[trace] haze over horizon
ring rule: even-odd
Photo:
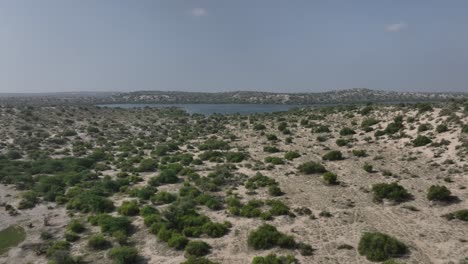
[[[237,1],[204,0],[196,1],[158,1],[144,0],[138,1],[104,0],[100,1],[42,0],[7,0],[0,2],[0,73],[0,93],[34,92],[167,90],[205,92],[242,91],[294,92],[318,92],[359,87],[380,90],[434,92],[468,92],[468,15],[468,2],[462,0],[394,1],[300,1],[290,2],[277,0]]]

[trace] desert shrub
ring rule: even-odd
[[[374,199],[378,201],[385,199],[391,200],[395,202],[402,202],[410,198],[411,195],[410,195],[404,187],[394,182],[389,184],[385,183],[375,184],[372,186],[372,190],[374,195]]]
[[[226,159],[228,162],[237,163],[242,162],[245,158],[246,160],[247,155],[245,153],[241,152],[230,152],[226,154]]]
[[[284,164],[284,160],[282,158],[278,157],[268,156],[269,157],[265,157],[265,162],[270,163],[276,165],[280,165]]]
[[[185,252],[187,256],[192,256],[199,257],[204,256],[210,253],[211,247],[210,245],[203,241],[189,241],[185,248]]]
[[[366,150],[352,150],[353,155],[357,157],[365,157],[367,155]]]
[[[420,114],[425,112],[429,112],[433,110],[433,109],[430,103],[417,103],[416,106],[417,110],[418,108],[418,113],[420,113]]]
[[[89,247],[96,250],[102,250],[107,248],[110,246],[110,242],[104,238],[105,237],[99,234],[98,234],[90,237],[87,244],[88,244]]]
[[[77,233],[69,231],[67,232],[66,232],[64,236],[66,241],[69,242],[74,242],[80,239],[80,237]]]
[[[256,189],[260,187],[265,187],[275,185],[279,184],[275,181],[275,180],[268,177],[269,176],[264,176],[264,175],[258,172],[256,175],[248,179],[245,183],[245,187],[248,189]]]
[[[139,207],[137,201],[133,200],[134,201],[124,201],[120,207],[118,208],[118,212],[123,215],[128,216],[133,216],[139,214]]]
[[[203,232],[209,236],[214,238],[218,238],[223,236],[229,232],[229,227],[224,224],[218,223],[208,222],[204,224],[202,228]]]
[[[138,257],[138,252],[136,248],[132,247],[122,246],[124,247],[117,247],[110,250],[108,254],[109,258],[113,259],[116,264],[132,264],[136,262]]]
[[[330,172],[326,172],[323,174],[323,178],[325,182],[332,185],[337,184],[337,175],[334,173]]]
[[[271,185],[268,187],[268,191],[269,195],[274,196],[280,196],[284,194],[281,189],[278,185]]]
[[[451,196],[451,193],[449,189],[445,186],[436,185],[432,185],[428,190],[427,197],[428,200],[435,201],[446,201],[450,200]]]
[[[22,156],[19,151],[14,150],[10,150],[6,152],[5,156],[9,159],[14,160],[21,159],[22,157]]]
[[[255,130],[262,130],[266,129],[266,126],[262,124],[258,123],[254,125],[253,128]]]
[[[158,186],[162,184],[170,184],[177,183],[179,180],[178,176],[177,178],[177,173],[175,170],[171,169],[163,169],[165,170],[161,170],[160,174],[158,176],[150,178],[150,179],[148,183],[152,186]]]
[[[450,213],[446,215],[444,215],[447,219],[451,220],[454,219],[458,219],[464,221],[468,221],[468,209],[462,209],[464,210],[459,210],[452,213]]]
[[[340,133],[341,136],[354,135],[356,133],[353,129],[346,127],[345,127],[341,129],[339,133]]]
[[[292,160],[301,156],[298,152],[294,151],[289,151],[285,153],[284,158],[288,160]]]
[[[462,133],[468,133],[468,124],[465,124],[462,128]]]
[[[142,159],[140,163],[138,169],[138,171],[142,172],[146,172],[155,171],[157,167],[157,161],[153,159]]]
[[[201,150],[226,150],[230,148],[229,144],[226,142],[222,140],[212,139],[208,139],[202,144],[197,147]]]
[[[32,191],[28,191],[21,194],[22,198],[17,208],[21,210],[24,209],[34,208],[38,201],[38,196],[36,192]]]
[[[422,132],[427,131],[431,129],[431,125],[426,123],[422,123],[424,124],[420,124],[418,127],[418,132]]]
[[[364,233],[361,238],[358,246],[358,250],[359,254],[365,256],[368,260],[373,261],[384,261],[390,258],[397,257],[404,255],[409,251],[406,245],[394,238],[388,235],[377,232],[374,233]]]
[[[269,200],[265,203],[271,207],[269,211],[269,213],[273,216],[286,215],[290,214],[290,210],[288,206],[287,206],[282,202],[278,200]]]
[[[306,162],[300,165],[299,165],[298,169],[301,173],[310,174],[318,173],[322,173],[326,172],[326,170],[324,166],[318,163],[311,161],[310,162]]]
[[[220,263],[213,262],[206,258],[202,257],[198,257],[190,256],[186,261],[181,263],[182,264],[218,264]]]
[[[265,135],[267,139],[267,140],[271,141],[275,141],[279,139],[278,138],[275,134],[267,134]]]
[[[67,209],[74,209],[78,210],[82,212],[90,212],[99,213],[110,212],[114,210],[114,206],[113,202],[105,197],[94,194],[90,192],[83,192],[70,199],[67,204]]]
[[[177,197],[176,195],[165,191],[163,191],[156,193],[157,194],[152,197],[151,196],[151,201],[156,205],[166,204],[171,203],[177,199]]]
[[[329,133],[330,131],[329,127],[324,125],[318,125],[312,130],[314,134],[315,133]]]
[[[57,251],[68,251],[70,248],[70,243],[66,241],[58,241],[54,243],[47,249],[47,256],[52,256]]]
[[[325,160],[332,161],[341,160],[343,159],[343,155],[342,155],[341,151],[337,150],[332,150],[322,156],[322,159]]]
[[[379,120],[376,119],[372,117],[371,118],[367,118],[362,121],[361,123],[361,127],[364,128],[369,127],[375,125],[379,123]]]
[[[343,147],[341,146],[346,146],[349,142],[349,140],[341,138],[337,139],[335,142],[338,146]]]
[[[428,144],[432,143],[432,141],[431,139],[427,137],[422,135],[418,135],[412,142],[415,147],[419,147],[424,146]]]
[[[248,245],[253,248],[257,250],[264,249],[269,249],[278,246],[283,247],[290,248],[295,245],[294,239],[291,237],[281,233],[273,226],[266,224],[264,224],[255,230],[250,232],[248,238]]]
[[[448,131],[448,126],[445,124],[440,124],[436,127],[436,131],[439,133],[442,133]]]
[[[282,256],[278,256],[275,254],[270,254],[264,257],[260,256],[253,257],[252,264],[293,264],[297,263],[296,259],[292,255]]]
[[[131,221],[126,217],[116,217],[106,214],[100,214],[102,215],[97,215],[89,217],[89,222],[94,225],[97,225],[101,227],[101,231],[105,233],[112,234],[116,232],[122,232],[126,234],[128,234],[131,228]]]
[[[281,151],[280,149],[274,146],[264,146],[263,149],[263,151],[270,153],[276,153]]]
[[[67,226],[67,230],[77,233],[81,233],[86,230],[85,229],[84,225],[79,221],[75,219],[69,222]]]
[[[187,244],[189,241],[184,235],[177,233],[172,233],[172,235],[170,239],[168,241],[168,246],[169,246],[175,249],[180,250],[184,249]]]
[[[371,164],[365,163],[363,166],[363,170],[369,173],[373,172],[373,166]]]

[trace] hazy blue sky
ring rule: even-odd
[[[468,0],[303,0],[199,0],[130,0],[126,1],[110,0],[0,0],[0,92],[85,91],[170,90],[203,91],[254,90],[288,92],[319,91],[357,87],[391,90],[436,91],[468,91]]]

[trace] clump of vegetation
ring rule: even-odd
[[[276,153],[281,151],[280,149],[274,146],[264,146],[263,149],[263,151],[270,153]]]
[[[334,185],[338,183],[337,180],[337,175],[334,173],[330,172],[326,172],[323,174],[323,178],[326,183],[332,185]]]
[[[352,150],[353,155],[357,157],[363,157],[367,156],[367,154],[366,150],[358,150],[354,149],[356,150]]]
[[[412,142],[415,147],[419,147],[424,146],[428,144],[432,143],[432,140],[426,136],[420,135],[418,135]]]
[[[435,201],[448,201],[452,198],[451,195],[451,191],[445,186],[436,185],[432,185],[428,190],[427,197],[428,200]]]
[[[408,249],[405,244],[390,236],[382,233],[377,232],[373,233],[368,232],[363,234],[361,238],[358,246],[358,250],[359,254],[365,256],[368,260],[377,262],[380,261],[384,261],[388,259],[396,257],[400,257],[408,253]]]
[[[464,210],[459,210],[452,213],[450,213],[443,216],[449,220],[456,219],[464,221],[468,221],[468,209],[462,209]]]
[[[255,230],[250,232],[248,238],[248,245],[254,249],[258,250],[263,249],[269,249],[277,246],[284,248],[293,248],[296,246],[296,242],[292,236],[288,236],[280,232],[273,226],[266,224],[264,224]]]
[[[282,256],[278,256],[275,254],[270,254],[264,257],[260,256],[253,257],[252,264],[293,264],[297,263],[297,260],[291,255]]]
[[[342,155],[341,151],[337,150],[332,150],[322,156],[323,161],[324,160],[333,161],[341,160],[343,159],[343,155]]]
[[[88,246],[93,249],[97,250],[101,250],[105,249],[109,247],[111,243],[107,240],[102,235],[98,234],[90,237],[88,241]]]
[[[346,127],[345,127],[341,129],[339,133],[342,136],[353,135],[357,133],[352,129],[347,127]]]
[[[120,207],[118,208],[118,212],[123,215],[127,216],[131,216],[138,215],[139,213],[139,207],[137,201],[133,200],[134,201],[124,201]]]
[[[382,201],[383,199],[387,199],[396,202],[402,202],[408,200],[411,196],[404,187],[394,182],[389,184],[387,183],[373,184],[372,189],[374,195],[374,199],[377,201]]]
[[[204,257],[196,257],[190,256],[186,261],[181,263],[182,264],[218,264],[220,263],[213,262],[208,259]]]
[[[365,163],[363,166],[364,171],[365,171],[369,173],[373,172],[373,165],[369,164],[370,163]]]
[[[324,166],[318,163],[311,161],[310,162],[306,162],[300,165],[299,165],[298,169],[301,173],[308,174],[322,173],[326,172],[326,170]]]
[[[81,233],[85,231],[85,227],[84,226],[80,221],[76,220],[71,220],[67,226],[67,230],[71,231],[75,233]]]
[[[185,248],[185,252],[187,256],[193,256],[197,257],[204,256],[210,253],[211,247],[210,245],[203,241],[189,241]]]
[[[279,157],[269,156],[267,157],[265,157],[265,162],[270,163],[276,165],[281,165],[285,163],[283,159]]]
[[[108,254],[109,258],[113,259],[117,264],[131,264],[136,263],[136,262],[138,258],[138,252],[136,248],[132,247],[123,246],[121,247],[117,247],[110,250]]]
[[[285,153],[284,158],[288,160],[292,160],[300,157],[301,156],[298,152],[294,151],[289,151]]]
[[[437,124],[436,131],[439,133],[443,133],[448,131],[448,127],[447,124],[439,124],[438,126]]]

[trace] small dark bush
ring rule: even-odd
[[[428,189],[427,198],[428,199],[432,201],[447,201],[451,199],[451,193],[449,189],[445,186],[435,185],[433,185]]]
[[[333,150],[323,155],[322,159],[325,160],[332,161],[341,160],[343,159],[343,155],[342,155],[341,151],[335,150]]]
[[[422,135],[418,135],[412,142],[415,147],[419,147],[424,146],[428,144],[432,143],[432,141],[431,139],[427,137]]]
[[[260,256],[253,257],[252,264],[293,264],[297,263],[296,259],[292,255],[282,256],[278,256],[275,254],[270,254],[264,257]]]
[[[318,173],[322,173],[326,172],[326,170],[324,166],[318,163],[310,161],[311,162],[306,162],[302,164],[298,167],[298,169],[301,173],[310,174]]]
[[[358,251],[360,255],[366,256],[368,260],[377,262],[386,260],[395,257],[399,257],[404,255],[409,251],[406,245],[394,238],[388,235],[381,233],[375,232],[377,233],[364,233],[360,240],[358,247]]]
[[[193,256],[197,257],[204,256],[210,253],[211,247],[210,245],[203,241],[191,241],[186,245],[185,250],[187,256]]]
[[[98,250],[102,250],[107,248],[110,246],[110,242],[103,237],[104,236],[97,234],[99,235],[94,235],[89,238],[88,242],[88,246],[93,249]]]
[[[334,173],[330,172],[326,172],[323,174],[323,178],[325,182],[332,185],[337,184],[337,175]]]
[[[138,253],[137,248],[124,246],[125,247],[117,247],[110,250],[108,256],[112,259],[113,259],[116,264],[132,264],[136,262],[138,257]]]
[[[375,184],[372,186],[372,190],[374,194],[374,198],[378,201],[380,201],[384,199],[388,199],[393,201],[396,202],[402,202],[410,198],[411,196],[404,187],[396,183],[391,183],[389,184],[385,183],[381,183],[379,184]]]

